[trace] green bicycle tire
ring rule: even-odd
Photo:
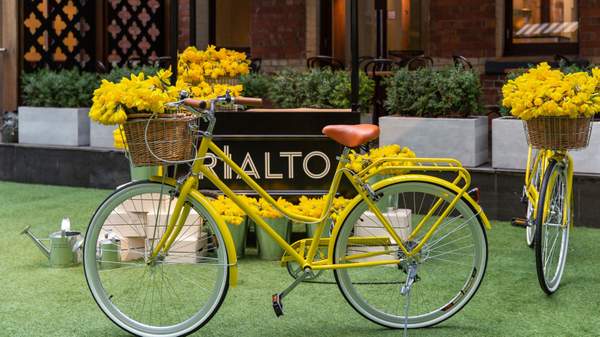
[[[226,249],[215,221],[197,200],[188,197],[187,201],[198,215],[202,230],[210,231],[211,236],[206,240],[212,243],[207,254],[213,254],[205,260],[195,255],[190,263],[184,262],[190,257],[173,258],[172,262],[167,262],[168,256],[159,264],[141,266],[147,262],[141,258],[135,266],[122,266],[103,271],[100,266],[104,262],[98,257],[100,231],[108,222],[108,216],[114,213],[117,208],[129,202],[144,200],[145,196],[160,193],[170,194],[175,188],[148,181],[140,181],[126,185],[113,193],[99,206],[91,220],[85,238],[83,257],[84,274],[92,296],[103,313],[115,324],[129,333],[139,336],[184,336],[195,332],[208,322],[218,310],[226,296],[229,285],[229,268]],[[200,284],[200,277],[210,277],[214,277],[212,291],[208,290],[205,303],[196,302],[198,298],[197,289],[192,288],[194,284]],[[141,321],[147,303],[158,311],[162,307],[162,311],[153,316],[151,311],[147,322]],[[130,294],[134,303],[143,302],[141,313],[131,309],[140,307],[127,304],[127,298]],[[162,281],[160,300],[165,303],[153,304],[159,282]],[[195,269],[209,269],[213,269],[214,275],[203,276]],[[142,268],[147,270],[143,272],[141,281],[132,277],[141,274],[137,270]],[[144,277],[153,273],[162,274],[162,280],[156,277]],[[148,294],[152,288],[152,298],[147,302]],[[185,298],[181,297],[183,288],[187,291]],[[141,301],[143,288],[148,288]],[[218,261],[203,265],[203,261]],[[126,275],[133,271],[138,273],[135,275]],[[112,276],[122,272],[125,276]],[[169,290],[172,295],[169,301]],[[112,291],[117,291],[117,297]],[[145,238],[148,246],[149,239]],[[169,323],[164,325],[163,320]]]
[[[386,327],[396,329],[404,328],[406,322],[408,328],[422,328],[441,323],[458,312],[467,304],[477,291],[482,281],[487,265],[487,238],[483,224],[468,202],[460,199],[455,207],[457,215],[452,210],[453,219],[464,217],[466,221],[454,228],[466,229],[467,235],[471,237],[473,245],[472,265],[462,266],[459,272],[459,266],[437,266],[436,257],[440,259],[438,249],[445,245],[452,249],[452,244],[460,244],[460,239],[449,235],[450,241],[445,241],[441,247],[433,236],[429,241],[430,247],[424,246],[422,253],[423,265],[429,260],[433,260],[427,268],[419,270],[420,280],[414,283],[410,297],[416,296],[416,302],[422,301],[423,307],[430,305],[425,297],[429,294],[445,294],[431,300],[432,305],[431,309],[424,309],[423,313],[417,312],[419,309],[405,317],[400,304],[403,297],[396,294],[399,290],[404,276],[400,267],[388,266],[353,268],[334,269],[335,278],[339,288],[347,302],[362,316],[373,322]],[[402,193],[404,209],[410,204],[405,195],[420,193],[429,194],[433,199],[442,198],[446,204],[456,196],[454,192],[434,183],[426,182],[400,182],[380,188],[375,192],[382,195],[382,200],[394,195],[399,209],[401,204],[399,195]],[[342,224],[334,243],[334,263],[339,263],[349,250],[355,250],[356,246],[348,247],[348,238],[357,231],[356,226],[367,209],[366,203],[361,200],[348,214]],[[441,240],[437,234],[446,235],[442,230],[444,226],[454,220],[440,224],[434,235],[437,240]],[[366,278],[359,272],[373,269],[372,278]],[[449,279],[458,288],[448,291],[444,286],[450,283]],[[450,273],[454,273],[446,282],[441,277]],[[421,207],[417,211],[410,214],[420,214]],[[382,291],[391,288],[391,293]],[[441,275],[434,275],[437,269]],[[384,290],[370,289],[377,287]],[[471,259],[467,255],[466,262]],[[387,310],[391,303],[392,309]],[[455,276],[462,271],[460,276]],[[416,295],[411,294],[416,291]]]
[[[535,251],[536,267],[537,277],[541,288],[547,295],[551,295],[558,290],[563,275],[568,251],[569,231],[570,224],[562,224],[562,214],[564,207],[564,195],[566,192],[566,167],[555,160],[551,160],[545,173],[540,191],[540,195],[538,203],[538,213],[536,217]],[[552,253],[560,234],[560,248],[555,270],[550,276],[547,272],[548,268],[548,264],[553,255]],[[556,225],[560,225],[551,246],[551,255],[547,257],[548,234]],[[555,213],[559,215],[553,216],[552,212],[545,216],[544,211],[544,205],[549,197],[550,199],[550,208],[555,207]],[[552,220],[556,220],[560,218],[560,224],[553,224],[549,222]],[[563,203],[554,206],[552,203],[561,199]],[[571,220],[571,213],[566,217]],[[551,220],[543,221],[551,216]],[[573,212],[569,207],[568,211]]]

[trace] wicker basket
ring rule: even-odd
[[[206,78],[205,80],[208,84],[213,85],[217,84],[233,86],[238,85],[240,81],[239,77],[220,77],[215,79],[211,78]]]
[[[564,150],[573,149],[579,149],[587,147],[591,132],[591,118],[546,117],[539,117],[524,122],[528,142],[533,148],[542,149]]]
[[[144,166],[153,166],[171,162],[191,160],[195,154],[194,148],[195,134],[191,125],[197,123],[197,118],[189,115],[162,115],[157,118],[149,119],[150,115],[139,114],[131,117],[137,117],[128,121],[123,125],[129,158],[133,165],[137,167]],[[147,129],[147,140],[146,137],[146,127]]]

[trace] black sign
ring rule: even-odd
[[[260,184],[263,188],[271,190],[327,190],[337,167],[337,158],[341,152],[341,146],[325,137],[319,136],[291,136],[287,137],[277,136],[246,136],[242,137],[218,137],[215,143],[239,165],[246,173]],[[206,165],[231,188],[238,190],[245,190],[249,188],[238,175],[227,165],[210,153],[208,158],[204,161]],[[205,181],[201,182],[203,188],[210,186],[210,182]]]
[[[217,113],[217,125],[214,142],[238,165],[251,177],[265,189],[285,193],[320,194],[328,190],[338,163],[337,157],[341,154],[343,147],[320,133],[321,129],[327,124],[358,124],[358,114],[338,111],[328,112],[279,112],[275,111],[265,112],[227,112]],[[232,189],[240,191],[249,189],[242,179],[220,160],[210,154],[204,163]],[[201,180],[201,188],[213,188],[209,180]]]

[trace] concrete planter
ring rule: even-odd
[[[503,117],[492,120],[492,167],[502,169],[525,170],[527,159],[528,146],[522,120],[510,117]],[[596,174],[600,173],[600,121],[593,122],[591,137],[589,146],[583,150],[570,152],[574,161],[574,168],[576,173],[591,173]]]
[[[379,118],[379,123],[381,130],[380,145],[397,144],[408,147],[420,157],[436,157],[453,158],[461,161],[464,166],[475,167],[488,162],[488,122],[487,117],[457,118],[430,118],[387,116]]]
[[[118,127],[115,125],[104,125],[90,120],[90,147],[110,148],[114,148],[114,144],[113,131]]]
[[[500,117],[492,120],[492,167],[500,169],[525,169],[527,160],[528,146],[522,120],[511,117]]]
[[[86,146],[90,144],[90,124],[88,114],[90,108],[64,108],[42,107],[19,107],[19,143],[50,145],[73,146]]]

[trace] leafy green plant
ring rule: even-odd
[[[480,114],[483,110],[480,99],[481,95],[481,88],[478,74],[473,71],[455,67],[448,67],[441,69],[424,68],[410,71],[405,68],[395,70],[394,75],[385,80],[387,97],[384,103],[386,110],[391,114],[398,114],[406,116],[431,117],[463,117]]]
[[[101,79],[105,79],[111,82],[116,83],[120,82],[122,78],[126,77],[128,78],[132,75],[138,75],[141,71],[147,76],[154,76],[161,69],[156,66],[149,66],[145,65],[145,66],[128,67],[126,66],[113,68],[109,73],[101,75]]]
[[[98,78],[96,74],[87,72],[81,72],[77,69],[69,70],[53,71],[46,69],[42,69],[31,73],[24,73],[21,75],[23,103],[28,106],[45,107],[90,107],[93,93],[98,85]]]
[[[281,108],[294,108],[298,107],[321,108],[350,108],[351,85],[350,74],[345,71],[333,71],[329,69],[313,69],[306,72],[302,72],[286,70],[272,75],[267,81],[268,86],[267,97],[277,106]],[[374,92],[374,82],[364,74],[360,73],[359,102],[362,111],[367,111],[370,107]]]
[[[240,83],[243,87],[243,95],[247,97],[252,97],[263,98],[267,97],[270,85],[269,86],[270,80],[269,76],[264,74],[251,73],[246,75],[242,75],[240,78]]]

